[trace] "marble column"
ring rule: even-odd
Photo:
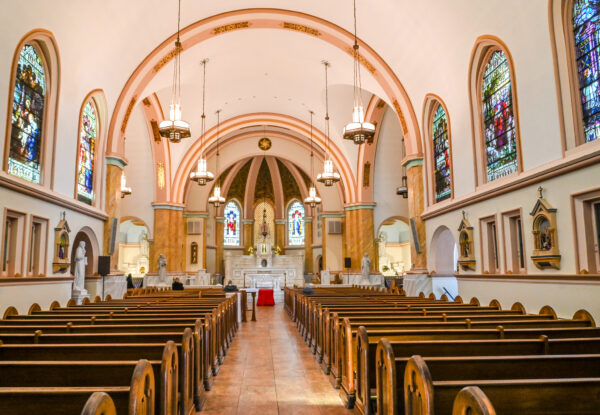
[[[407,177],[408,191],[408,205],[409,217],[414,220],[420,245],[420,253],[416,252],[414,241],[411,244],[411,254],[412,264],[411,271],[416,272],[426,272],[427,267],[426,248],[426,230],[421,215],[424,209],[424,196],[423,173],[423,159],[412,159],[405,163]]]
[[[155,272],[158,271],[157,266],[158,257],[161,253],[166,257],[167,263],[167,271],[172,272],[183,272],[185,268],[185,244],[184,231],[183,208],[179,206],[175,206],[166,204],[154,204],[154,242],[151,250],[150,269]]]
[[[374,229],[374,210],[375,204],[371,203],[363,203],[365,204],[350,205],[345,207],[346,217],[345,235],[346,257],[350,257],[352,261],[352,270],[359,271],[361,267],[362,258],[366,252],[372,261],[371,270],[376,272],[376,251]]]
[[[327,239],[328,235],[327,228],[327,221],[325,216],[321,215],[320,219],[322,222],[321,221],[322,227],[321,235],[322,255],[321,253],[322,259],[322,265],[324,270],[327,270]]]
[[[254,232],[254,220],[243,220],[243,235],[244,255],[248,255],[249,248],[254,246],[254,240],[253,242]]]
[[[104,207],[108,217],[104,224],[103,241],[103,250],[105,255],[111,255],[111,272],[118,270],[118,241],[115,240],[114,250],[112,256],[109,251],[111,238],[112,228],[114,219],[117,219],[117,226],[120,222],[121,180],[123,169],[127,164],[125,157],[115,156],[105,156],[106,168],[106,182],[105,205]]]
[[[225,221],[224,217],[216,217],[215,234],[216,253],[215,268],[215,272],[224,276],[223,251],[224,225]]]
[[[281,255],[285,254],[286,238],[285,240],[286,223],[285,219],[277,219],[275,222],[275,245],[281,249]]]
[[[312,274],[314,272],[313,265],[313,251],[312,244],[313,246],[312,223],[312,218],[305,218],[305,239],[304,243],[305,251],[305,261],[304,272]]]

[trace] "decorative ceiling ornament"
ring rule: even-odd
[[[217,209],[221,204],[225,202],[225,198],[221,194],[221,179],[219,169],[219,144],[220,122],[220,113],[221,109],[216,111],[217,117],[217,126],[216,149],[216,172],[218,177],[218,181],[213,190],[213,195],[208,198],[208,202],[212,204]]]
[[[356,0],[354,0],[354,40],[353,51],[354,79],[353,83],[354,91],[354,99],[353,106],[352,121],[346,125],[343,131],[343,138],[352,141],[358,145],[362,144],[366,141],[372,143],[375,133],[375,128],[374,124],[365,121],[365,113],[362,98],[362,89],[360,69],[360,62],[359,47],[357,37]]]
[[[159,132],[161,136],[166,138],[175,143],[179,143],[181,139],[190,137],[191,133],[189,124],[181,119],[181,52],[182,48],[180,40],[180,30],[181,0],[178,1],[178,7],[177,36],[175,43],[175,49],[176,53],[173,60],[174,65],[172,91],[169,114],[169,119],[161,122],[159,126]]]
[[[327,61],[323,61],[325,69],[325,79],[326,115],[325,119],[326,123],[326,132],[327,138],[326,151],[326,155],[324,163],[324,168],[323,172],[318,174],[316,180],[322,183],[327,187],[333,186],[335,183],[339,182],[341,178],[339,174],[335,171],[333,163],[330,157],[330,142],[329,144],[330,138],[329,118],[328,107],[328,70],[329,64]]]
[[[198,162],[197,166],[197,170],[190,173],[190,180],[194,181],[198,183],[198,185],[203,186],[215,179],[212,172],[208,171],[207,166],[207,161],[202,152],[203,146],[203,142],[205,134],[205,107],[206,77],[206,66],[209,59],[205,59],[200,62],[203,67],[203,86],[202,109],[203,110],[201,118],[201,153]]]
[[[272,142],[268,137],[264,137],[259,140],[258,145],[259,148],[264,151],[268,151],[272,146]]]
[[[314,177],[314,164],[313,141],[313,131],[312,133],[313,123],[312,119],[313,117],[313,111],[309,111],[310,113],[310,133],[311,151],[310,155],[311,171],[310,179],[311,181],[309,191],[309,196],[304,199],[304,203],[309,205],[312,208],[321,203],[321,198],[317,196],[315,187],[312,181],[312,177]]]
[[[121,198],[125,198],[124,197],[131,194],[133,192],[132,191],[131,187],[128,187],[126,183],[126,177],[124,171],[122,171],[121,179],[121,183],[120,192]]]

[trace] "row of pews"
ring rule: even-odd
[[[15,307],[9,307],[0,321],[0,413],[7,415],[45,413],[72,415],[81,413],[87,415],[139,414],[186,415],[201,410],[214,379],[237,329],[237,303],[234,298],[226,298],[222,290],[193,290],[177,291],[145,288],[129,290],[124,299],[85,299],[81,306],[70,301],[65,308],[55,301],[46,312],[34,303],[26,315],[19,315]]]
[[[578,310],[571,319],[559,319],[551,306],[544,306],[538,314],[527,314],[522,304],[516,303],[508,310],[503,310],[495,299],[487,306],[482,306],[475,297],[466,305],[459,296],[452,303],[444,296],[440,299],[430,296],[409,297],[398,291],[356,287],[314,288],[314,294],[306,295],[299,289],[285,289],[285,308],[321,365],[347,406],[360,415],[385,414],[429,415],[538,414],[600,414],[600,330],[587,310]]]

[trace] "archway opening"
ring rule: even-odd
[[[452,231],[445,226],[440,226],[434,233],[431,244],[432,271],[436,271],[432,275],[432,291],[438,299],[443,294],[447,294],[452,301],[458,294],[458,283],[455,274],[458,258],[458,248]]]
[[[94,260],[96,252],[94,252],[94,248],[91,239],[85,232],[81,231],[77,233],[75,238],[71,247],[71,266],[70,273],[74,276],[75,268],[75,252],[81,241],[85,242],[85,254],[87,261],[85,272],[86,277],[94,275]]]
[[[411,268],[410,228],[407,222],[399,218],[391,218],[384,221],[380,227],[378,233],[378,245],[379,271],[386,276],[398,276],[403,275],[405,271]]]
[[[118,270],[127,274],[132,274],[132,277],[137,278],[143,277],[149,270],[149,259],[150,255],[149,251],[148,230],[145,224],[141,221],[134,219],[130,219],[121,223],[119,228],[118,243],[118,259],[119,257]]]

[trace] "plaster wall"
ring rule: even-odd
[[[11,284],[3,283],[0,287],[0,316],[3,315],[8,307],[13,306],[18,310],[19,314],[27,314],[30,306],[37,302],[43,310],[48,310],[53,301],[58,301],[64,307],[71,297],[72,280],[58,282],[56,281],[40,282],[35,284],[19,283]]]

